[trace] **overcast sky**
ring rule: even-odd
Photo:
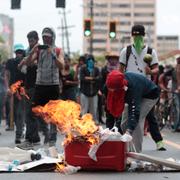
[[[14,17],[15,33],[15,43],[22,42],[27,47],[27,43],[26,34],[31,30],[37,30],[39,34],[45,26],[49,26],[54,28],[56,32],[57,36],[56,42],[57,46],[61,46],[60,30],[57,29],[61,24],[62,13],[60,15],[60,8],[55,8],[55,0],[21,0],[21,10],[10,10],[10,4],[11,0],[0,0],[0,13],[9,15],[10,17]],[[180,35],[180,0],[157,0],[157,35]],[[82,50],[82,38],[83,34],[82,27],[82,0],[66,0],[66,11],[69,12],[67,15],[68,26],[74,25],[74,27],[69,29],[71,34],[70,37],[70,47],[72,51]]]

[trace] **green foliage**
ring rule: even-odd
[[[0,50],[1,60],[4,61],[8,59],[8,55],[9,55],[6,49],[4,48],[6,47],[0,46]]]
[[[0,36],[0,43],[4,43],[4,40],[2,36]]]
[[[8,52],[3,44],[4,44],[4,40],[2,36],[0,36],[0,51],[1,61],[7,60],[8,58]]]
[[[76,51],[78,52],[73,52],[71,55],[71,60],[72,64],[76,64],[77,63],[80,56],[80,51]]]
[[[105,57],[103,56],[96,56],[95,59],[98,66],[103,67],[106,63]]]

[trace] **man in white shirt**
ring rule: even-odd
[[[119,58],[120,64],[120,71],[123,72],[131,72],[140,74],[150,79],[154,76],[158,75],[159,68],[158,67],[158,59],[157,54],[155,50],[150,48],[144,44],[145,29],[144,26],[140,25],[134,25],[132,28],[131,34],[133,38],[133,44],[123,49],[120,54],[120,60]],[[150,133],[157,146],[157,150],[166,150],[162,141],[163,140],[158,127],[157,121],[154,114],[154,110],[152,109],[146,118],[148,120]],[[144,58],[146,54],[150,54],[152,56],[152,60],[148,63],[144,61]]]

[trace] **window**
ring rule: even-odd
[[[102,3],[103,4],[94,3],[94,7],[99,8],[107,8],[107,5],[109,4],[105,3],[104,4]]]
[[[119,17],[117,16],[123,17],[121,16],[127,17],[131,16],[131,13],[126,13],[114,12],[115,13],[111,13],[111,17]]]
[[[154,26],[154,22],[145,22],[139,21],[135,21],[134,24],[137,25],[135,24],[140,24],[150,26]]]
[[[154,13],[134,13],[134,16],[139,17],[149,17],[149,16],[153,17],[154,15]]]
[[[94,21],[94,25],[97,26],[106,26],[107,24],[107,22],[101,21]]]
[[[129,8],[130,6],[130,4],[123,4],[111,3],[111,8]]]
[[[94,29],[93,32],[97,34],[103,34],[107,33],[107,30],[103,29]]]
[[[134,7],[137,8],[154,8],[155,6],[155,4],[135,4]]]
[[[93,39],[93,43],[106,43],[106,39]]]

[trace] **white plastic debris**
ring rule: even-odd
[[[17,148],[1,147],[0,150],[0,159],[1,161],[12,162],[15,160],[18,160],[20,164],[25,162],[29,162],[37,159],[37,160],[41,158],[40,155],[37,157],[36,158],[37,153],[36,152],[32,150],[28,150],[28,151]]]
[[[107,129],[109,128],[103,129],[101,126],[99,129],[100,139],[98,144],[93,144],[90,148],[89,152],[88,153],[89,157],[95,161],[97,161],[96,153],[100,146],[106,141],[116,141],[129,142],[133,139],[132,138],[131,136],[127,134],[121,135],[118,131],[117,127],[115,127],[111,130]]]
[[[62,169],[61,172],[62,173],[66,174],[67,175],[73,174],[77,172],[77,171],[81,169],[81,167],[79,166],[74,167],[76,166],[74,166],[68,165]]]

